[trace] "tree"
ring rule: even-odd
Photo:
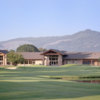
[[[22,45],[17,48],[17,52],[39,52],[38,48],[33,45],[29,44],[26,44]]]
[[[14,65],[17,65],[18,63],[22,63],[24,60],[23,56],[15,52],[16,51],[11,50],[7,55],[8,62],[9,62]]]

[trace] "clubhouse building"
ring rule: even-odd
[[[6,50],[0,50],[0,65],[7,65],[7,55],[8,51]]]
[[[22,64],[19,65],[27,65],[25,66],[29,65],[38,65],[53,66],[58,66],[66,64],[84,64],[98,66],[100,65],[100,52],[72,52],[62,51],[53,49],[49,49],[51,50],[48,50],[44,52],[19,52],[19,54],[21,54],[25,60]],[[5,50],[0,50],[0,65],[6,65],[8,64],[7,59],[7,53],[9,53]]]

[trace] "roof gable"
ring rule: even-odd
[[[56,55],[54,54],[59,55],[64,55],[65,53],[65,51],[61,51],[54,49],[50,49],[50,50],[43,52],[42,55],[49,55],[53,54]]]

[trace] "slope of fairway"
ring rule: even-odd
[[[14,70],[10,70],[1,68],[0,71],[0,100],[95,100],[93,99],[99,100],[100,98],[100,84],[94,83],[81,83],[73,81],[58,79],[51,79],[50,77],[56,76],[73,77],[78,76],[76,77],[85,76],[100,76],[100,67],[87,66],[77,65],[73,65],[75,66],[63,67],[19,67],[18,69]]]

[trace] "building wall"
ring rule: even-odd
[[[4,57],[3,58],[3,60],[0,60],[0,64],[1,63],[0,65],[3,65],[3,66],[7,65],[7,55],[2,53],[0,53],[0,56]]]
[[[89,65],[99,66],[100,65],[100,61],[99,63],[98,59],[84,59],[83,61],[83,65],[85,60],[85,63],[87,61]]]
[[[89,65],[100,66],[100,61],[99,63],[98,59],[81,59],[83,60],[79,59],[79,60],[72,59],[68,60],[69,59],[65,60],[64,59],[64,64],[82,64]]]
[[[58,59],[58,66],[62,65],[63,64],[85,64],[97,66],[100,66],[100,62],[97,60],[91,60],[93,59],[87,60],[86,59],[82,60],[78,59],[80,60],[72,59],[63,60],[61,55]],[[30,65],[41,65],[50,66],[49,63],[49,56],[45,56],[45,59],[43,60],[27,60],[25,61],[26,63],[20,65],[27,65],[25,66]],[[89,60],[89,63],[84,63],[84,61],[88,62]],[[63,62],[62,63],[62,61],[63,61]]]
[[[45,56],[44,59],[44,64],[45,66],[49,66],[49,56]]]
[[[94,62],[94,66],[100,66],[100,61],[96,60]]]
[[[59,66],[62,65],[62,60],[63,62],[62,55],[59,55],[58,58],[58,64]]]
[[[37,65],[43,65],[43,60],[36,60],[29,59],[25,60],[22,64],[18,64],[18,66],[24,66]]]
[[[44,65],[46,65],[46,66],[50,66],[50,63],[53,62],[53,64],[51,64],[51,66],[57,66],[57,65],[59,66],[62,65],[62,60],[64,60],[62,59],[62,55],[54,55],[54,56],[57,56],[56,60],[50,60],[50,56],[53,56],[53,55],[49,55],[44,57]],[[55,57],[54,57],[55,58]],[[54,63],[55,63],[55,64]]]
[[[64,64],[82,64],[82,60],[69,59],[70,60],[64,60]]]
[[[94,63],[95,66],[98,66],[99,64],[98,60],[97,62],[96,60]]]
[[[64,60],[62,57],[62,55],[58,55],[58,66],[63,65],[61,64],[87,64],[96,66],[100,66],[100,63],[98,59],[68,59]],[[49,55],[45,55],[47,56],[44,56],[44,60],[40,59],[42,60],[37,59],[33,60],[35,59],[31,59],[25,60],[26,61],[22,64],[20,65],[44,65],[49,66],[50,62],[49,59]],[[0,63],[1,62],[3,63],[0,65],[4,65],[2,66],[7,65],[7,54],[0,53],[0,56],[3,56],[3,60],[1,61],[0,59]],[[85,63],[85,62],[86,62],[87,63]]]
[[[35,65],[43,65],[43,60],[35,60]]]

